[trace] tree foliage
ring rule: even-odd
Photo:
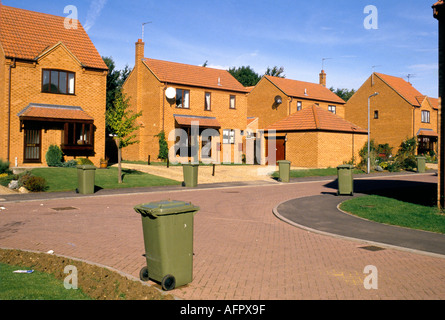
[[[344,88],[342,89],[338,89],[340,88],[335,89],[332,87],[331,86],[330,90],[335,93],[335,94],[341,98],[346,102],[356,93],[355,89],[354,89],[349,90]]]
[[[140,142],[135,139],[136,137],[135,131],[139,129],[140,126],[135,123],[138,117],[142,116],[142,112],[135,113],[130,109],[129,98],[127,98],[125,94],[120,91],[118,91],[115,96],[114,102],[112,107],[107,110],[106,115],[106,120],[112,133],[120,140],[120,144],[119,148],[124,148],[128,146]]]
[[[238,80],[242,85],[246,87],[250,86],[254,86],[261,80],[261,76],[256,73],[250,66],[244,66],[236,68],[234,67],[229,69],[228,72]]]
[[[130,69],[127,64],[123,70],[117,70],[114,61],[112,57],[102,57],[109,70],[108,69],[107,82],[106,100],[107,106],[107,110],[113,107],[113,103],[117,93],[120,91],[124,83],[131,71],[131,67]]]
[[[265,74],[261,75],[257,73],[249,66],[242,66],[237,68],[235,67],[229,69],[228,72],[232,74],[243,86],[247,87],[251,86],[255,86],[261,79],[265,75],[273,76],[278,77],[285,78],[284,71],[284,67],[280,67],[274,66],[273,68],[269,67],[266,70]]]
[[[165,132],[163,131],[161,131],[157,136],[159,140],[159,151],[158,158],[164,160],[166,160],[168,157],[168,144],[165,137]]]
[[[284,72],[284,67],[279,67],[275,66],[272,68],[268,67],[265,73],[265,75],[266,75],[283,78],[287,77],[283,74]]]

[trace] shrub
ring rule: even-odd
[[[359,163],[357,167],[362,169],[367,167],[368,147],[368,143],[366,142],[362,149],[359,151],[359,155],[362,159],[360,163]],[[375,166],[376,160],[376,149],[374,140],[370,140],[370,164],[371,169]]]
[[[61,165],[63,157],[63,154],[60,148],[56,145],[51,145],[48,150],[46,154],[46,161],[48,166],[51,167],[58,167]]]
[[[26,180],[26,182],[24,186],[26,189],[32,192],[38,192],[45,191],[46,187],[47,187],[46,182],[46,180],[42,177],[35,176],[31,176],[30,178]]]
[[[376,159],[380,162],[383,161],[387,161],[388,159],[392,157],[392,147],[390,147],[388,143],[384,144],[379,144],[377,147],[377,148],[376,152],[378,156],[378,159]]]
[[[0,174],[0,185],[3,186],[7,187],[9,185],[10,181],[14,180],[14,175],[6,174],[8,173],[2,173],[4,174]]]
[[[392,161],[394,162],[389,162],[387,166],[387,170],[390,172],[397,172],[401,170],[401,164],[396,161]]]
[[[63,162],[61,163],[61,167],[68,168],[75,168],[78,164],[76,160],[70,160],[66,162]]]
[[[86,158],[79,158],[75,160],[78,165],[94,165],[92,161]]]
[[[26,187],[26,185],[29,179],[31,179],[33,176],[31,172],[27,171],[24,172],[18,175],[18,186],[21,187],[23,186]]]
[[[401,169],[406,170],[414,170],[417,166],[417,161],[415,156],[417,145],[417,141],[416,137],[415,137],[404,140],[401,144],[398,152],[395,157],[395,161]]]
[[[12,172],[9,169],[10,163],[6,161],[4,161],[0,159],[0,174],[4,174],[4,173],[8,174]]]

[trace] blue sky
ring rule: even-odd
[[[438,23],[433,17],[432,6],[435,0],[426,1],[412,0],[335,0],[320,1],[284,0],[223,0],[219,1],[203,0],[122,0],[3,0],[2,4],[62,16],[66,5],[74,5],[78,10],[79,19],[102,56],[112,56],[120,70],[126,65],[134,66],[134,44],[142,34],[142,22],[152,22],[145,27],[145,57],[198,65],[208,61],[208,67],[226,68],[250,65],[259,74],[264,73],[267,67],[283,66],[287,78],[304,81],[317,82],[323,58],[330,58],[324,61],[324,68],[327,73],[328,87],[358,89],[374,70],[383,73],[405,78],[411,73],[411,82],[421,93],[434,97],[438,96]],[[377,10],[378,29],[365,29],[364,20],[370,15],[363,11],[367,5],[374,5]]]

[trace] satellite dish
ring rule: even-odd
[[[176,96],[176,89],[172,87],[168,87],[166,90],[165,94],[166,94],[167,99],[174,99]]]
[[[275,103],[279,105],[282,104],[282,97],[280,96],[276,96],[275,99]]]

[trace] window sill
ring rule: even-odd
[[[76,96],[75,92],[74,94],[66,93],[61,93],[47,92],[41,91],[42,94],[60,95],[67,96]]]
[[[93,145],[83,144],[78,144],[74,145],[62,145],[61,148],[62,150],[77,151],[92,151],[94,150],[94,146]]]

